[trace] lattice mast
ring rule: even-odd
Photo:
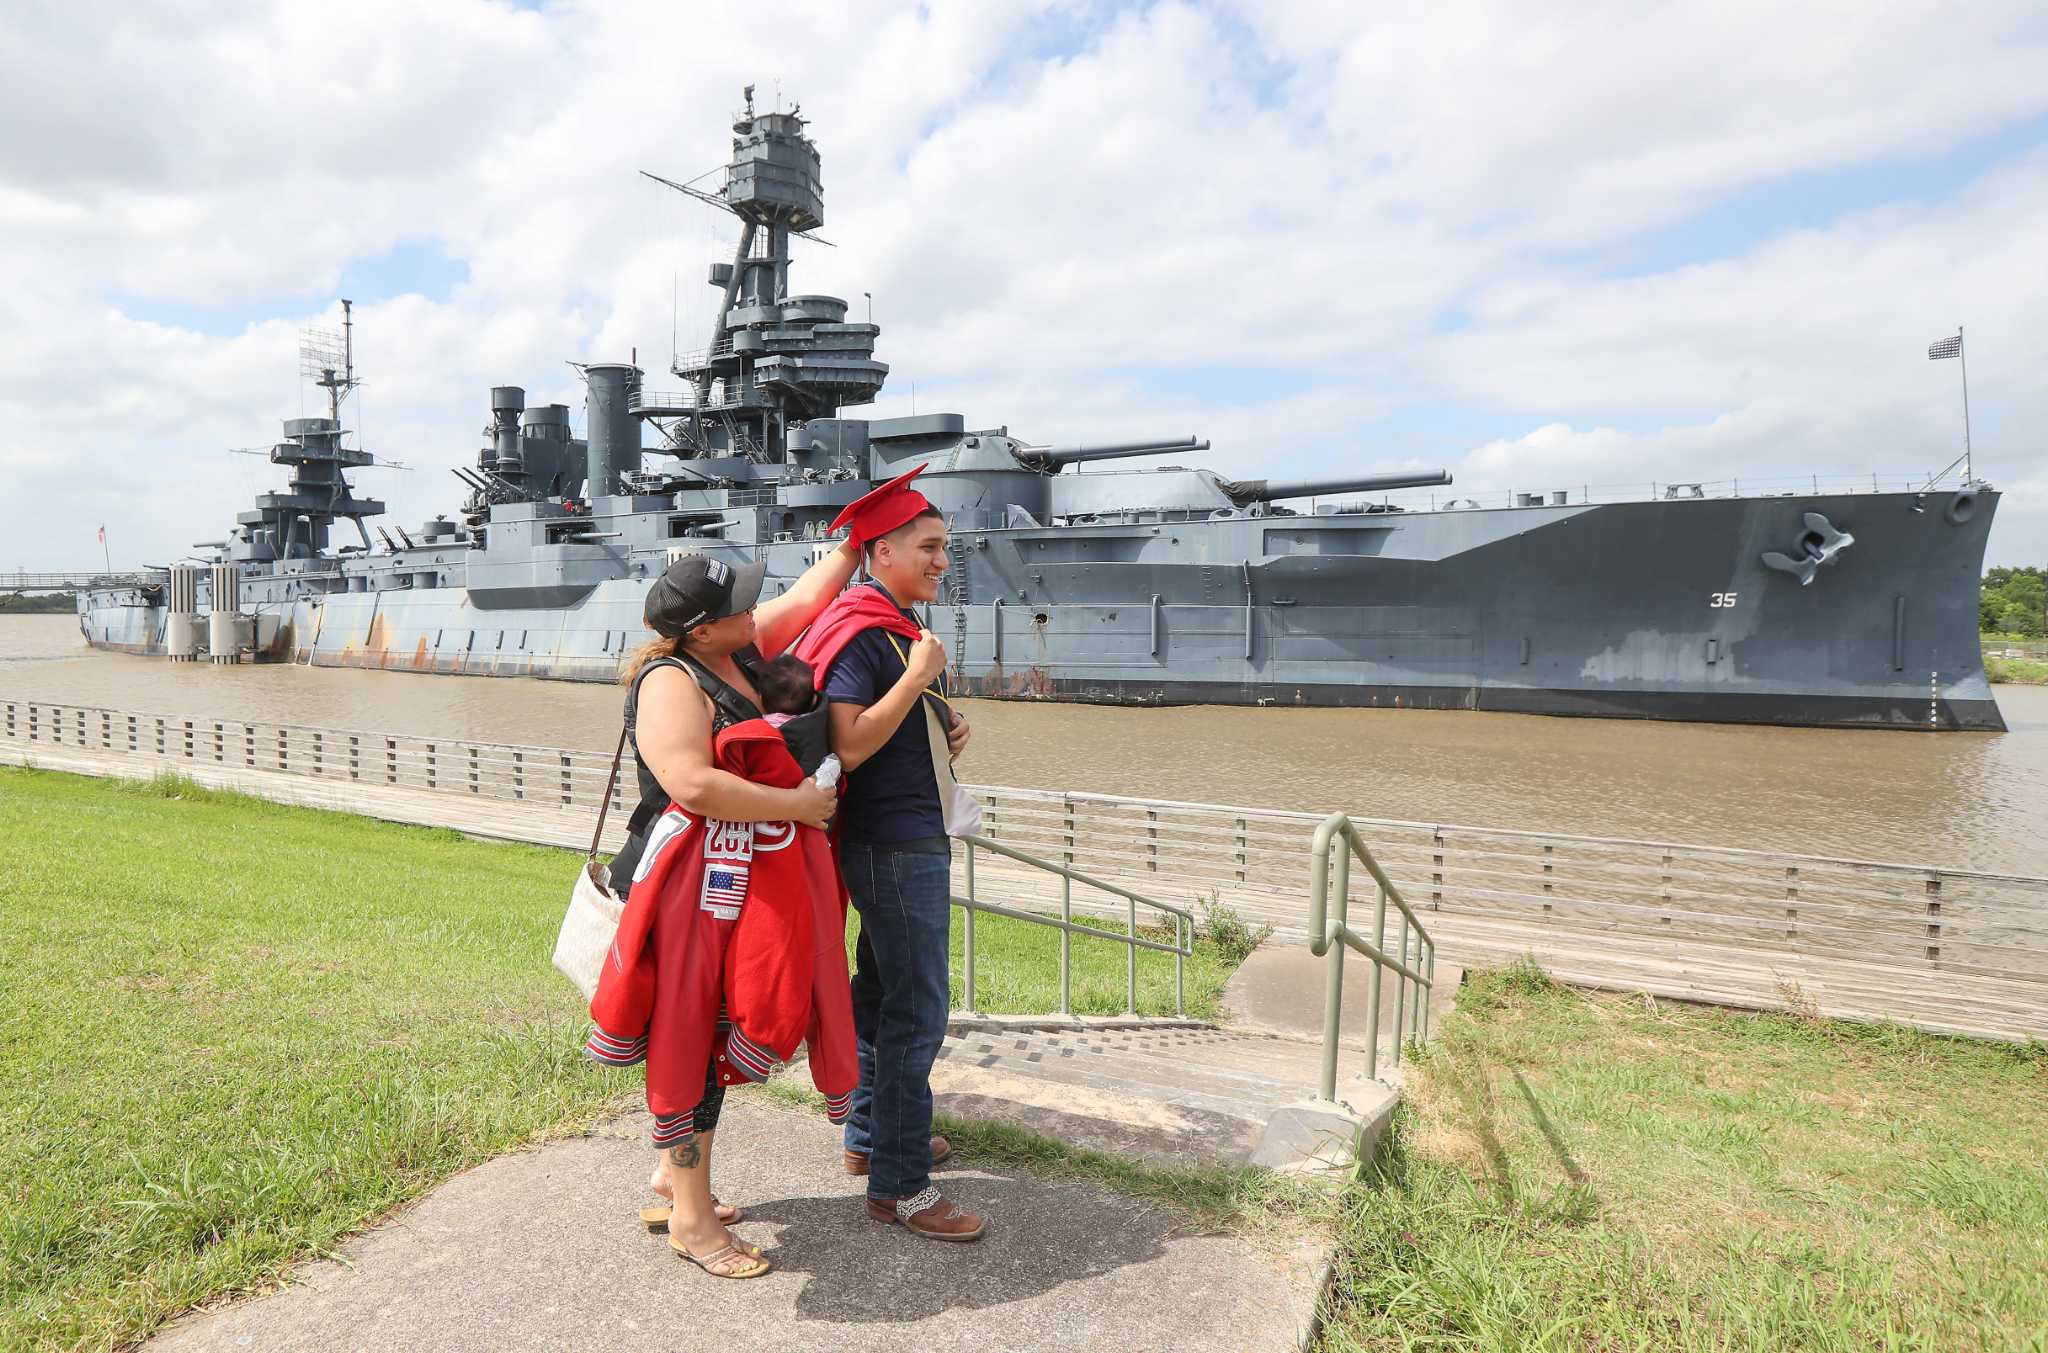
[[[344,297],[340,302],[343,316],[341,331],[308,328],[302,331],[300,345],[301,375],[328,393],[329,416],[339,428],[339,404],[360,383],[353,373],[352,356],[352,302]]]

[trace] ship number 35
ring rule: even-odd
[[[1737,604],[1738,592],[1714,592],[1710,598],[1710,608],[1734,608]]]

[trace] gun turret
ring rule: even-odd
[[[1029,468],[1043,472],[1055,472],[1065,465],[1083,462],[1169,453],[1204,451],[1210,449],[1209,441],[1191,436],[1170,440],[1153,438],[1125,443],[1082,445],[1026,449],[1017,452],[1018,459]]]
[[[1453,478],[1446,470],[1316,480],[1273,480],[1219,481],[1219,487],[1240,507],[1257,502],[1268,502],[1285,499],[1336,494],[1387,491],[1414,487],[1451,484]]]

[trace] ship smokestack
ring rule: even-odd
[[[525,390],[516,386],[500,386],[492,388],[490,397],[492,421],[493,453],[492,471],[517,483],[523,476],[524,462],[520,439],[520,423],[525,404]]]
[[[641,470],[642,457],[640,426],[632,412],[632,398],[640,388],[641,370],[632,364],[604,363],[582,367],[586,383],[587,475],[585,497],[591,499],[620,493],[620,474]]]

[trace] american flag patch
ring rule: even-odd
[[[736,919],[745,900],[750,870],[745,865],[707,862],[700,901],[702,907],[723,919]]]

